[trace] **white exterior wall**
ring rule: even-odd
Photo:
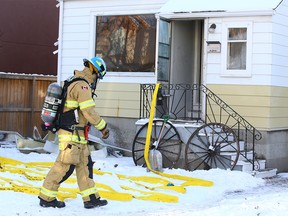
[[[236,17],[214,18],[207,19],[206,22],[208,22],[207,26],[209,26],[213,23],[217,25],[215,33],[208,33],[207,37],[207,41],[221,41],[221,53],[206,53],[207,56],[204,56],[204,60],[206,67],[206,84],[222,84],[255,85],[271,85],[271,69],[272,61],[271,57],[272,47],[272,20],[270,16],[261,16],[257,17]],[[223,75],[223,64],[225,64],[224,58],[227,52],[224,48],[224,43],[228,43],[224,39],[226,36],[226,31],[224,32],[223,23],[252,23],[252,45],[248,51],[252,53],[251,66],[251,76],[235,76]],[[204,50],[207,44],[204,44]]]
[[[64,0],[64,4],[62,1],[62,14],[60,9],[60,25],[59,40],[61,44],[59,46],[58,81],[62,81],[73,74],[74,69],[83,69],[83,58],[92,58],[95,54],[95,37],[96,15],[117,15],[140,14],[152,14],[158,12],[160,8],[167,0],[108,0],[83,0],[79,1],[69,0]],[[110,74],[108,72],[104,80],[100,82],[129,82],[134,83],[155,81],[156,78],[155,73],[120,73],[114,72]]]
[[[232,16],[234,13],[223,13],[219,14],[215,13],[205,16],[201,13],[190,13],[186,15],[199,16],[194,19],[201,17],[205,20],[204,28],[203,59],[203,84],[210,86],[214,84],[217,93],[221,85],[230,85],[232,91],[233,84],[236,88],[239,86],[251,86],[254,90],[256,86],[268,87],[284,87],[288,85],[288,77],[287,73],[288,65],[288,38],[288,25],[287,4],[288,0],[284,0],[278,7],[273,16],[266,14],[272,14],[271,11],[265,13],[261,13],[257,16],[245,16],[245,12]],[[158,13],[160,9],[168,0],[148,0],[144,1],[124,0],[65,0],[61,2],[60,16],[58,77],[58,81],[62,81],[73,74],[74,69],[83,69],[82,59],[95,56],[95,48],[96,16],[111,15],[148,14]],[[125,93],[128,88],[130,92],[139,92],[138,83],[155,83],[157,78],[156,73],[149,73],[109,72],[109,68],[104,80],[100,80],[105,84],[102,89],[108,96],[98,98],[98,104],[102,106],[101,115],[123,117],[138,117],[139,99],[135,96],[127,98]],[[225,46],[226,40],[227,25],[232,24],[248,24],[251,31],[250,38],[251,45],[247,50],[252,54],[248,61],[251,61],[250,70],[246,75],[232,75],[223,73],[223,66],[227,53]],[[221,53],[207,53],[207,45],[206,41],[219,41],[221,44]],[[213,23],[217,25],[215,33],[208,33],[208,27]],[[267,104],[270,104],[272,91],[270,89],[267,94]],[[261,117],[265,117],[270,116],[269,111],[261,113]],[[253,93],[251,101],[253,101],[260,96]],[[117,104],[114,96],[110,98],[110,95],[117,95]],[[114,87],[105,89],[108,84]],[[183,14],[175,14],[172,16],[183,16]],[[129,104],[129,109],[122,104]],[[204,18],[214,16],[219,17],[211,18]],[[270,108],[265,102],[265,107]],[[286,104],[280,106],[286,108]],[[271,127],[267,122],[267,128]],[[129,88],[126,84],[132,85]],[[281,95],[285,94],[281,90]],[[247,98],[247,94],[242,96]],[[98,92],[101,89],[99,85]],[[248,105],[247,110],[250,109]]]
[[[288,87],[288,12],[288,1],[286,0],[281,3],[277,9],[276,12],[275,16],[273,16],[273,20],[272,37],[272,61],[273,63],[272,68],[271,81],[271,85],[276,86],[283,86]]]
[[[206,84],[227,84],[250,85],[263,85],[287,87],[288,85],[288,20],[288,1],[285,0],[276,8],[274,16],[241,17],[210,18],[206,20],[208,27],[213,23],[217,24],[216,32],[212,34],[210,33],[207,34],[207,41],[221,41],[221,48],[226,42],[222,40],[225,36],[223,30],[223,23],[236,22],[252,22],[252,51],[251,72],[251,76],[246,77],[236,76],[224,76],[221,73],[221,64],[225,63],[224,59],[226,51],[222,49],[220,53],[204,53],[205,64]]]
[[[204,52],[204,71],[203,77],[205,84],[225,84],[268,85],[285,86],[288,81],[285,71],[288,66],[287,56],[288,32],[287,0],[284,0],[276,10],[276,14],[271,20],[271,16],[206,18],[206,27],[214,23],[217,25],[216,32],[212,34],[208,33],[206,36],[205,41],[220,41],[223,48],[223,37],[222,24],[232,22],[252,22],[252,36],[253,40],[252,52],[251,77],[231,76],[224,76],[221,74],[224,54],[225,50],[221,49],[221,53],[208,53]],[[124,0],[64,0],[62,18],[63,22],[59,33],[60,37],[59,40],[61,44],[59,46],[58,81],[62,81],[71,76],[74,69],[82,69],[82,59],[95,56],[95,16],[100,15],[142,14],[147,13],[157,13],[167,0],[148,0],[144,1]],[[120,73],[114,72],[107,75],[102,82],[124,82],[133,83],[156,82],[156,73]],[[204,42],[204,49],[206,50],[206,42]]]
[[[237,7],[230,0],[224,1],[207,0],[198,2],[204,9],[193,13],[179,13],[170,15],[174,17],[194,16],[191,19],[205,18],[203,52],[203,77],[204,83],[218,94],[242,115],[257,128],[269,131],[287,129],[288,87],[288,0],[267,0],[269,7],[262,7],[262,0],[254,1],[248,0],[241,4],[242,10],[238,11]],[[82,58],[94,56],[95,42],[95,16],[100,15],[111,15],[157,13],[166,0],[60,0],[61,5],[60,16],[58,76],[60,82],[71,76],[74,69],[82,69]],[[130,126],[124,125],[122,120],[132,118],[137,118],[139,106],[138,95],[138,82],[156,82],[156,74],[152,73],[107,73],[103,81],[106,85],[100,85],[96,91],[100,92],[96,103],[101,116],[120,117],[119,121],[111,118],[109,125],[113,128],[111,136],[120,143],[131,147],[131,141],[135,135],[133,119],[131,121]],[[224,23],[248,22],[252,23],[251,72],[250,76],[231,76],[223,75],[223,56],[225,57],[226,51],[222,49],[220,53],[207,53],[207,41],[220,41],[222,48],[225,42],[223,33]],[[287,164],[287,140],[286,142],[287,132],[265,134],[257,151],[266,157],[268,166],[272,167],[276,164]],[[206,17],[219,16],[219,12],[207,12],[199,13],[199,11],[209,11],[209,7],[215,10],[215,6],[220,7],[226,6],[233,9],[231,13],[222,13],[224,17],[210,18]],[[186,1],[189,7],[181,3],[182,0],[174,0],[173,12],[176,6],[181,6],[180,12],[182,7],[195,9],[193,0]],[[266,15],[271,12],[271,4],[281,2],[274,16]],[[213,22],[217,25],[216,32],[212,34],[207,32],[208,28]],[[259,16],[249,16],[256,13],[259,9]],[[238,17],[232,15],[238,13]],[[113,133],[118,133],[115,137]],[[276,150],[280,148],[282,152]],[[247,14],[244,10],[248,9]],[[279,148],[275,148],[276,144]]]

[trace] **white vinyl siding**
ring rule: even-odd
[[[234,18],[236,17],[226,18],[210,18],[206,26],[210,26],[213,22],[217,25],[215,33],[208,33],[207,37],[207,41],[219,41],[221,44],[221,53],[207,53],[205,57],[204,55],[206,68],[206,84],[232,84],[241,85],[245,83],[247,85],[271,85],[271,73],[272,59],[271,55],[272,51],[272,31],[273,25],[271,16],[257,16],[253,17],[242,17]],[[251,53],[250,58],[251,63],[249,71],[246,73],[240,73],[235,74],[235,71],[225,71],[227,50],[227,46],[225,46],[227,35],[227,26],[237,26],[235,24],[240,23],[246,25],[251,22],[251,45],[248,51]]]
[[[271,80],[271,85],[276,86],[288,86],[288,75],[287,71],[288,67],[288,12],[287,14],[288,9],[288,5],[287,1],[284,1],[277,9],[275,14],[273,17],[272,41],[272,59],[273,65],[272,63]]]

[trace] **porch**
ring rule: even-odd
[[[255,142],[260,140],[262,137],[261,133],[244,118],[214,93],[204,85],[174,84],[162,84],[158,92],[155,118],[152,131],[152,142],[158,139],[162,126],[164,128],[158,150],[163,154],[163,163],[165,167],[184,167],[189,170],[217,168],[239,170],[250,172],[270,171],[265,168],[265,160],[258,157],[255,148]],[[144,149],[143,145],[146,134],[153,92],[155,88],[155,84],[141,84],[140,91],[140,114],[139,119],[136,123],[137,129],[137,133],[134,140],[132,149],[134,162],[138,165],[143,165],[145,162],[142,156]],[[166,117],[169,116],[169,120],[165,122]]]

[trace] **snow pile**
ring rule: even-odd
[[[165,173],[175,174],[208,180],[214,182],[214,186],[210,187],[194,186],[187,186],[184,194],[178,193],[174,191],[158,191],[179,197],[179,203],[172,203],[148,201],[133,199],[130,201],[122,201],[108,200],[108,205],[104,207],[93,209],[84,209],[80,195],[75,199],[69,199],[65,200],[67,206],[63,209],[43,208],[39,206],[37,196],[9,191],[0,191],[0,216],[21,215],[29,215],[34,216],[45,215],[49,216],[72,215],[79,216],[83,215],[87,216],[92,215],[129,215],[138,216],[146,215],[150,216],[163,215],[167,216],[172,215],[188,216],[193,215],[214,215],[212,216],[235,215],[283,215],[287,214],[288,208],[288,190],[286,186],[288,181],[288,176],[283,174],[276,177],[281,183],[273,181],[269,181],[253,177],[249,174],[237,171],[228,171],[217,169],[206,171],[201,170],[190,172],[180,169],[165,169]],[[98,160],[92,151],[92,157],[96,162],[93,168],[106,172],[110,172],[113,174],[98,175],[94,175],[94,180],[99,183],[107,184],[117,191],[131,193],[120,187],[122,185],[136,187],[135,183],[126,179],[119,179],[117,174],[122,174],[128,176],[149,176],[160,177],[150,172],[147,172],[145,168],[134,166],[132,158],[126,157],[120,158],[110,157]],[[13,148],[6,149],[0,148],[0,156],[10,158],[24,162],[45,162],[49,161],[54,162],[57,154],[39,154],[35,153],[25,154],[19,153],[17,149]],[[0,172],[1,177],[11,178],[24,181],[25,177],[22,175],[5,172]],[[181,183],[180,180],[169,179],[176,185]],[[35,181],[35,186],[41,186],[43,182]],[[73,187],[77,187],[76,183]]]

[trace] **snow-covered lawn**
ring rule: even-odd
[[[108,205],[104,207],[93,209],[84,209],[81,197],[78,195],[76,199],[65,199],[66,207],[62,209],[45,208],[39,207],[39,201],[36,195],[31,195],[19,192],[4,190],[0,190],[0,216],[26,216],[30,215],[37,216],[41,215],[58,216],[62,215],[79,216],[83,215],[87,216],[91,215],[104,216],[113,215],[154,216],[158,215],[173,216],[203,215],[224,216],[230,215],[255,216],[288,215],[288,177],[285,173],[279,174],[274,178],[265,180],[259,178],[253,177],[249,174],[237,171],[227,171],[216,169],[205,171],[198,171],[190,172],[180,169],[165,170],[165,173],[181,175],[212,181],[215,184],[211,187],[195,186],[186,186],[186,193],[180,193],[170,190],[155,189],[153,192],[158,192],[176,196],[180,200],[176,203],[148,201],[133,198],[131,201],[122,201],[108,200]],[[96,154],[92,151],[92,157],[95,162],[94,168],[106,172],[112,172],[112,175],[108,174],[102,175],[94,175],[94,180],[98,183],[109,185],[118,192],[129,193],[134,195],[138,195],[139,191],[127,191],[119,186],[126,186],[141,190],[149,190],[127,179],[119,179],[119,174],[130,176],[150,176],[159,177],[170,181],[177,185],[181,184],[181,180],[169,179],[157,175],[151,172],[147,172],[145,168],[135,166],[132,159],[128,157],[116,158],[112,156],[97,159]],[[21,153],[15,148],[0,148],[0,156],[17,160],[24,162],[54,162],[57,154],[39,154],[35,153],[25,154]],[[37,187],[42,186],[42,181],[30,181],[22,174],[6,172],[0,172],[0,177],[23,181],[30,183]],[[64,183],[60,186],[77,188],[77,184],[71,185]],[[157,187],[157,185],[147,185],[150,186]]]

